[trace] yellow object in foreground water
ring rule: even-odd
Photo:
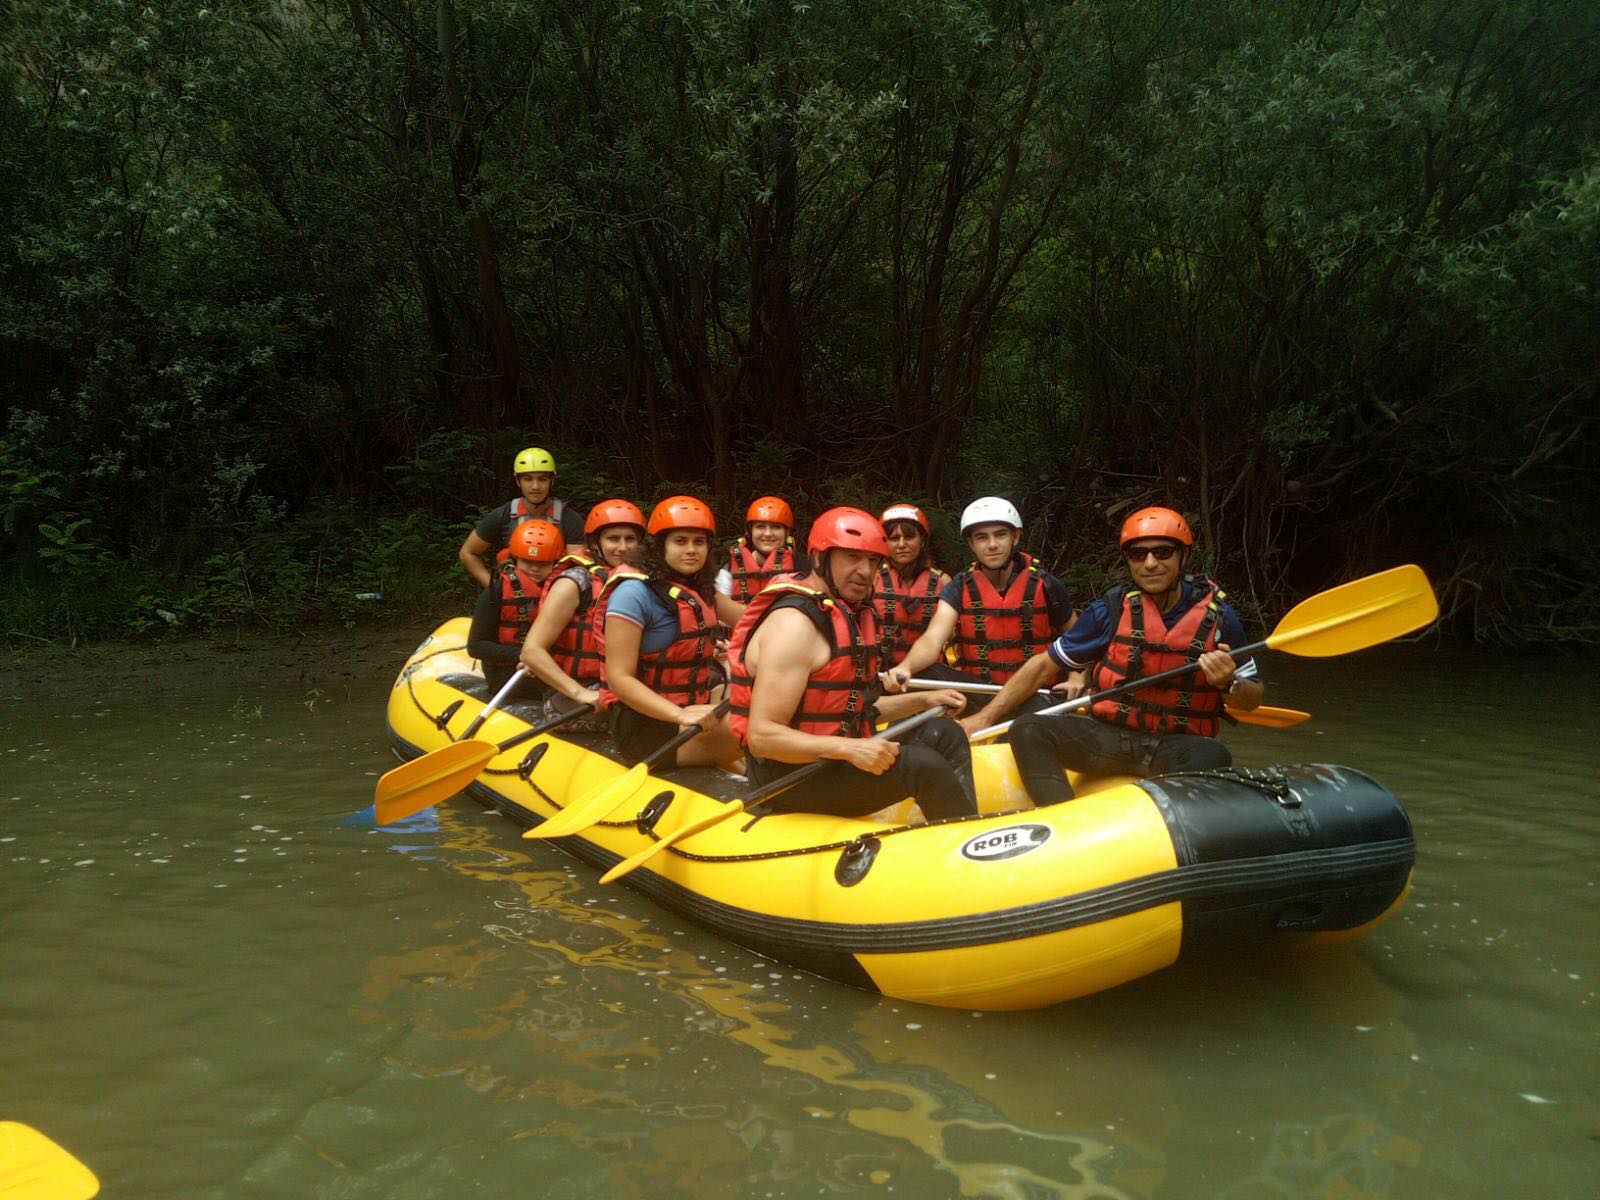
[[[48,1137],[27,1125],[10,1121],[0,1121],[0,1200],[86,1200],[98,1194],[100,1185],[94,1174],[71,1154]]]

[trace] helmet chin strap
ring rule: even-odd
[[[816,574],[822,579],[824,589],[829,596],[843,605],[847,608],[857,607],[840,594],[831,576],[831,549],[812,555],[813,568]]]

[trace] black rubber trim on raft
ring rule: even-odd
[[[952,949],[1022,939],[1089,925],[1176,902],[1223,898],[1242,905],[1258,898],[1293,898],[1320,889],[1335,891],[1378,886],[1398,897],[1415,856],[1415,842],[1410,836],[1364,845],[1299,851],[1179,867],[1084,892],[1014,908],[913,922],[843,924],[775,916],[721,904],[642,867],[629,875],[630,885],[671,909],[743,945],[806,967],[803,956],[906,953]],[[555,841],[563,850],[604,870],[621,857],[575,837]],[[525,826],[539,824],[533,814],[517,807],[505,813]],[[468,790],[493,804],[493,792],[476,783]],[[840,979],[837,968],[811,968]],[[407,750],[405,742],[391,733],[398,749]]]

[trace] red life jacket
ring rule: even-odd
[[[496,576],[499,588],[500,610],[496,638],[499,643],[520,646],[532,624],[545,584],[522,569],[514,559],[509,559],[499,566]]]
[[[733,632],[729,650],[729,726],[742,745],[747,744],[750,706],[754,680],[744,666],[744,648],[776,603],[789,597],[800,597],[806,602],[799,606],[828,641],[831,655],[823,667],[812,673],[789,725],[800,731],[821,736],[866,736],[871,734],[868,697],[879,671],[877,616],[870,602],[856,609],[796,581],[781,580],[768,586],[751,601]]]
[[[552,659],[573,680],[587,687],[598,686],[603,676],[603,646],[594,620],[607,575],[607,567],[580,555],[568,555],[558,561],[543,588],[546,594],[558,579],[570,578],[579,588],[578,604],[573,616],[549,650]]]
[[[1054,639],[1043,571],[1028,554],[1018,553],[1020,564],[1003,596],[975,563],[956,578],[962,593],[956,631],[952,639],[958,669],[977,675],[984,682],[1005,684],[1030,657],[1044,650]]]
[[[1093,691],[1101,691],[1125,682],[1195,662],[1218,644],[1223,594],[1213,581],[1203,580],[1207,590],[1168,631],[1150,598],[1135,587],[1122,595],[1119,625],[1093,673]],[[1108,723],[1149,733],[1186,733],[1216,737],[1224,695],[1207,684],[1202,673],[1193,674],[1096,702],[1089,708],[1093,716]],[[1117,600],[1114,592],[1106,597],[1108,608]]]
[[[636,670],[638,679],[657,694],[683,707],[708,702],[714,680],[717,623],[712,603],[687,586],[660,582],[626,563],[614,569],[606,579],[593,620],[602,662],[604,658],[604,623],[609,599],[618,583],[631,579],[642,581],[676,609],[679,626],[675,639],[659,652],[647,654],[640,650]],[[602,696],[602,709],[616,701],[616,695],[608,691]]]
[[[748,543],[748,537],[742,537],[729,547],[729,568],[732,579],[731,598],[740,604],[747,604],[778,575],[797,573],[798,567],[792,537],[764,558]]]
[[[561,499],[551,498],[548,502],[548,513],[544,514],[532,512],[524,497],[520,496],[509,502],[508,516],[504,533],[507,544],[513,532],[522,524],[531,520],[544,519],[561,528],[561,518],[566,506]],[[496,552],[496,563],[504,563],[511,557],[508,544]]]
[[[880,656],[885,665],[898,662],[926,629],[936,607],[939,591],[946,578],[943,572],[931,566],[908,582],[901,579],[889,563],[885,562],[881,568],[877,587],[872,602],[880,629]]]

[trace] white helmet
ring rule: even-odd
[[[973,526],[992,523],[1002,523],[1019,530],[1023,527],[1018,510],[1008,501],[1000,497],[989,496],[979,498],[967,506],[961,517],[960,528],[963,538]]]

